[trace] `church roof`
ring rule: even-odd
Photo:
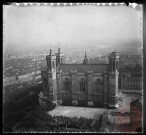
[[[107,70],[108,66],[108,64],[62,64],[59,66],[59,70],[62,70],[64,72],[68,72],[72,71],[83,72],[92,71],[98,73],[105,72],[103,71]]]

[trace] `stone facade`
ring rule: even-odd
[[[130,93],[141,93],[143,88],[142,79],[143,81],[142,77],[133,77],[129,74],[125,72],[125,73],[122,74],[120,78],[121,88],[121,92]]]
[[[118,91],[118,77],[119,73],[118,70],[119,60],[119,56],[117,52],[112,52],[109,57],[109,64],[89,64],[88,61],[86,54],[85,56],[83,64],[63,64],[62,60],[63,56],[63,53],[60,53],[60,49],[59,49],[57,54],[55,55],[52,54],[52,50],[50,50],[50,54],[46,56],[47,64],[47,66],[43,69],[41,73],[42,77],[43,86],[42,90],[43,94],[41,94],[40,98],[44,98],[43,102],[46,99],[48,99],[54,103],[58,104],[69,105],[84,106],[105,107],[115,107],[116,103],[116,95]],[[43,100],[39,100],[40,102]]]

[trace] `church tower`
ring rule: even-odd
[[[118,93],[118,83],[119,67],[119,53],[115,52],[112,52],[109,57],[109,107],[115,107],[116,103],[116,96]]]
[[[56,55],[56,67],[57,67],[61,64],[63,64],[63,58],[64,54],[62,53],[61,52],[59,47],[58,49],[58,53],[54,54]]]
[[[51,102],[52,100],[54,104],[55,102],[57,105],[57,91],[56,76],[56,55],[54,55],[53,56],[52,51],[50,48],[50,54],[46,56],[47,66],[47,78],[48,82],[47,89],[47,96]]]
[[[85,52],[85,57],[83,61],[83,64],[88,64],[88,59],[86,54],[86,50]]]

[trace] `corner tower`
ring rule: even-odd
[[[56,56],[52,54],[52,50],[50,48],[50,54],[46,56],[47,66],[47,72],[46,70],[47,74],[47,81],[48,81],[46,94],[49,100],[52,101],[52,102],[57,104],[57,92],[56,77]]]
[[[119,67],[119,53],[115,52],[112,52],[109,57],[109,107],[116,107],[116,96],[118,93],[118,83]]]

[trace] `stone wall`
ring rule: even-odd
[[[104,85],[103,87],[104,82],[103,73],[92,73],[94,72],[82,73],[72,72],[69,74],[70,73],[66,73],[60,74],[60,78],[58,78],[58,90],[58,95],[62,95],[62,102],[65,104],[69,104],[83,106],[104,106]],[[100,79],[101,81],[100,86],[102,86],[102,90],[99,92],[96,91],[96,85],[95,83],[97,79]],[[66,92],[65,89],[64,82],[66,78],[68,78],[70,82],[70,87]],[[86,83],[85,87],[85,91],[80,91],[80,82],[82,78]],[[63,93],[61,94],[59,94],[59,93]],[[62,92],[61,90],[62,88]]]

